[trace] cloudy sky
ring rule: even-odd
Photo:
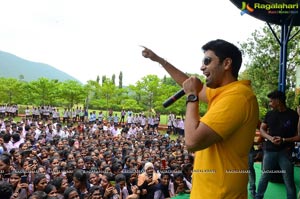
[[[200,47],[208,41],[219,38],[227,40],[235,44],[246,41],[254,30],[262,27],[265,23],[247,15],[240,16],[240,10],[228,0],[211,0],[207,1],[195,0],[83,0],[0,0],[0,50],[11,53],[28,60],[48,64],[71,75],[84,83],[88,80],[95,80],[97,75],[111,77],[114,73],[117,77],[122,70],[124,85],[134,84],[144,76],[152,73],[161,77],[166,74],[160,66],[142,57],[140,44],[146,46],[184,71],[198,74],[203,54]]]

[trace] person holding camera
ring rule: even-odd
[[[157,185],[159,181],[158,182],[159,177],[157,173],[154,171],[154,167],[153,163],[149,162],[146,162],[144,166],[144,172],[138,175],[138,180],[137,185],[139,188],[141,192],[140,195],[140,199],[153,199],[155,191],[155,185]]]
[[[15,198],[22,199],[27,199],[29,195],[28,186],[27,176],[20,172],[12,171],[9,178],[9,183],[11,184],[13,189],[13,193],[11,199],[17,199]]]

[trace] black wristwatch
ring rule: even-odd
[[[194,94],[189,94],[186,99],[186,104],[190,102],[198,102],[199,100],[198,96]]]

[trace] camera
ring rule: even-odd
[[[21,176],[21,183],[27,183],[27,177],[28,176],[25,175]]]

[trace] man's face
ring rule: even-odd
[[[225,70],[224,69],[223,65],[213,51],[209,50],[207,50],[204,54],[204,56],[202,64],[201,69],[206,77],[206,86],[212,88],[216,88],[222,86],[224,75]]]
[[[279,103],[280,103],[278,99],[269,99],[269,107],[272,109],[277,109],[279,105]]]

